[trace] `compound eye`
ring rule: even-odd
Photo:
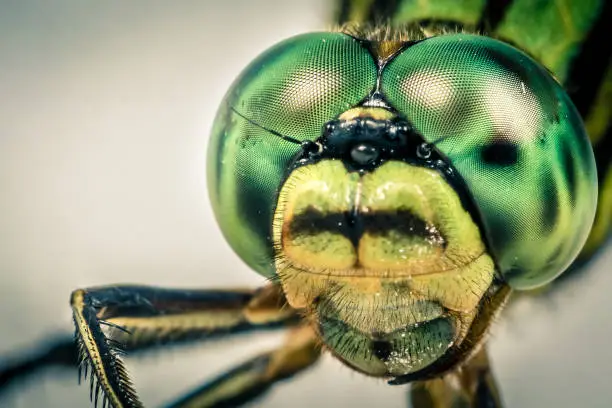
[[[426,140],[442,152],[461,176],[478,211],[473,215],[481,221],[483,232],[503,277],[516,289],[530,288],[547,283],[562,272],[575,259],[587,236],[594,218],[597,190],[596,172],[593,153],[580,118],[570,99],[561,87],[542,66],[520,51],[500,41],[474,35],[455,34],[429,38],[406,49],[388,64],[383,73],[382,90],[388,101],[406,117]]]
[[[208,169],[208,184],[215,215],[227,240],[238,255],[252,268],[268,277],[274,275],[273,247],[270,236],[273,212],[279,187],[287,170],[300,149],[315,155],[320,146],[309,142],[318,138],[325,124],[366,97],[376,85],[377,67],[373,58],[360,42],[346,34],[336,33],[310,33],[288,39],[266,50],[247,67],[236,80],[222,102],[215,120],[209,146]]]

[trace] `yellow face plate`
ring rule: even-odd
[[[369,338],[384,336],[437,319],[448,319],[452,324],[453,337],[439,348],[440,354],[453,344],[460,342],[467,332],[482,298],[493,281],[494,264],[487,253],[478,228],[453,189],[438,171],[391,160],[370,173],[349,172],[339,160],[324,160],[297,169],[289,176],[280,193],[273,228],[273,235],[276,251],[276,269],[288,301],[292,307],[305,310],[316,328],[326,319],[332,319]],[[406,367],[392,363],[373,368],[375,361],[355,368],[374,375],[400,374]],[[342,350],[335,350],[332,344],[331,350],[343,359]],[[441,337],[427,332],[424,339]],[[411,369],[419,369],[418,365],[411,365]]]

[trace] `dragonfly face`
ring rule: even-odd
[[[314,33],[291,38],[263,53],[241,74],[225,97],[215,122],[209,152],[209,182],[212,203],[222,231],[236,252],[252,267],[264,276],[279,280],[291,307],[302,310],[325,346],[341,360],[357,370],[375,376],[398,376],[416,372],[457,351],[472,329],[489,294],[505,283],[516,289],[534,288],[556,278],[573,260],[584,243],[594,217],[597,186],[593,154],[580,119],[567,95],[552,77],[528,56],[501,42],[475,35],[455,34],[407,40],[399,37],[387,39],[358,38],[342,33]]]
[[[179,370],[173,385],[155,386],[152,372],[132,383],[128,371],[134,362],[120,358],[145,353],[149,348],[277,330],[285,334],[281,345],[257,354],[183,396],[170,406],[238,406],[313,365],[322,346],[354,369],[373,376],[394,377],[391,384],[410,383],[411,407],[502,406],[485,350],[486,331],[511,289],[532,287],[552,279],[572,259],[590,224],[594,197],[592,156],[571,103],[546,71],[515,49],[482,37],[448,33],[464,26],[513,43],[547,67],[568,90],[587,126],[596,154],[600,194],[596,225],[570,276],[546,290],[564,305],[552,318],[535,313],[520,324],[528,339],[506,336],[503,323],[493,343],[494,359],[510,405],[527,406],[556,398],[558,406],[606,398],[588,378],[562,394],[550,386],[571,377],[559,356],[571,356],[577,364],[601,371],[605,345],[603,299],[593,295],[605,285],[582,277],[598,272],[583,264],[609,236],[612,178],[608,99],[611,87],[610,52],[604,41],[611,8],[603,0],[581,3],[515,1],[364,1],[338,0],[335,23],[371,24],[380,21],[417,31],[397,34],[382,26],[362,32],[311,34],[288,40],[265,53],[240,76],[222,104],[211,140],[209,184],[218,219],[228,240],[244,260],[271,282],[259,289],[186,288],[201,278],[210,284],[230,285],[242,277],[207,235],[177,241],[184,231],[166,229],[159,216],[175,207],[161,204],[160,192],[191,193],[191,187],[176,190],[175,177],[155,177],[161,171],[194,171],[192,156],[172,155],[179,163],[156,160],[167,153],[141,147],[175,146],[185,154],[195,154],[205,134],[183,138],[207,117],[212,87],[206,78],[221,80],[218,55],[227,55],[229,43],[238,54],[271,39],[264,32],[276,37],[308,28],[297,25],[309,7],[294,2],[285,9],[286,24],[268,24],[284,17],[274,8],[226,5],[199,10],[178,7],[139,14],[127,13],[120,30],[110,32],[98,23],[114,10],[79,10],[79,19],[64,11],[35,20],[24,7],[11,8],[9,29],[9,88],[33,97],[13,106],[5,134],[24,135],[5,146],[8,188],[5,235],[14,243],[4,248],[9,290],[12,270],[54,275],[53,284],[44,294],[33,285],[17,285],[5,300],[8,321],[46,300],[45,296],[75,289],[74,264],[81,282],[104,280],[109,286],[77,288],[70,299],[77,332],[49,345],[49,336],[21,362],[8,355],[0,364],[0,401],[7,386],[50,365],[60,365],[87,377],[94,406],[138,407],[160,401],[162,389],[180,388],[239,352],[237,344],[210,360],[159,367],[166,379],[173,368]],[[313,398],[329,403],[346,380],[364,383],[347,403],[404,398],[407,387],[366,388],[374,382],[330,370],[310,376],[320,392]],[[49,302],[47,307],[7,337],[11,349],[60,318]],[[114,261],[99,278],[86,274],[93,264],[81,270],[80,259],[105,259],[110,252]],[[21,386],[17,395],[37,406],[54,403],[52,389],[33,393]],[[19,166],[32,156],[31,144],[44,134],[40,165]],[[51,62],[41,73],[25,55],[40,55],[42,43]],[[130,281],[177,285],[178,289],[120,284],[126,272]],[[86,100],[89,116],[74,120],[74,100]],[[77,43],[98,44],[84,56],[70,52]],[[80,150],[83,142],[97,137],[109,145]],[[61,185],[84,194],[85,201],[58,192]],[[72,404],[63,384],[55,405]],[[19,32],[33,22],[44,29],[29,30],[26,43]],[[125,216],[108,223],[105,215],[115,208]],[[119,104],[106,103],[117,95],[134,97]],[[283,396],[295,406],[295,385]],[[107,138],[108,118],[119,133]],[[151,122],[151,107],[164,117]],[[181,196],[181,212],[193,196]],[[155,183],[136,183],[152,173]],[[200,210],[180,219],[201,219]],[[136,216],[150,203],[150,216]],[[581,294],[577,299],[562,297],[567,291]],[[596,328],[586,343],[581,333]],[[206,241],[204,251],[188,244]],[[179,80],[166,88],[168,74]],[[115,234],[119,229],[128,231],[123,240]],[[213,17],[202,32],[202,18]],[[267,25],[255,16],[265,11]],[[222,66],[232,71],[230,57]],[[556,339],[552,349],[545,335]],[[155,160],[140,162],[143,154]]]

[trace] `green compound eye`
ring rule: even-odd
[[[274,272],[273,251],[271,239],[272,218],[279,187],[290,163],[300,149],[299,142],[319,138],[323,125],[359,102],[372,90],[376,83],[377,66],[371,55],[352,37],[339,33],[311,33],[291,38],[267,50],[246,68],[231,87],[221,105],[214,124],[208,151],[208,185],[215,214],[225,236],[232,247],[246,263],[260,273],[270,277]]]
[[[385,67],[381,82],[382,92],[391,105],[410,121],[427,142],[434,144],[448,159],[467,184],[468,190],[480,212],[485,234],[503,276],[515,289],[525,289],[545,284],[561,273],[577,255],[587,237],[593,220],[597,196],[596,170],[593,153],[579,116],[565,92],[544,69],[525,54],[499,41],[473,35],[457,34],[430,38],[407,48]]]

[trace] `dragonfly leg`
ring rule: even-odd
[[[253,358],[235,367],[168,406],[170,408],[238,407],[260,396],[276,383],[291,377],[309,367],[317,361],[320,355],[320,349],[314,331],[308,326],[304,325],[291,330],[285,343],[279,348]]]
[[[410,395],[411,406],[417,408],[501,408],[502,404],[497,385],[490,367],[488,358],[484,346],[479,352],[475,355],[462,367],[439,378],[423,381],[417,381],[411,384]]]
[[[101,390],[102,406],[108,405],[114,408],[142,407],[121,358],[122,352],[158,345],[212,337],[262,329],[285,327],[298,323],[298,318],[294,310],[287,306],[279,286],[271,285],[255,291],[251,290],[218,291],[210,290],[178,290],[139,286],[114,286],[77,290],[70,296],[76,328],[76,337],[79,356],[79,379],[83,370],[91,369],[90,394],[97,402]]]

